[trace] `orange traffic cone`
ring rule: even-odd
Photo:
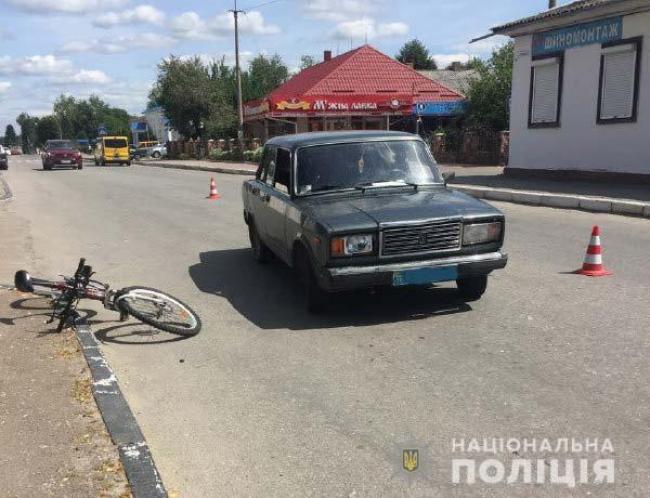
[[[221,198],[217,190],[216,183],[214,179],[215,178],[211,178],[210,185],[210,193],[207,199],[214,200]]]
[[[575,273],[587,276],[598,277],[612,275],[612,273],[605,269],[602,262],[602,251],[600,239],[600,230],[598,226],[593,226],[591,238],[586,253],[582,269],[576,271]]]

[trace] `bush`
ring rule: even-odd
[[[254,150],[248,150],[243,153],[244,157],[245,160],[251,162],[257,163],[261,162],[263,150],[263,147],[259,147]]]
[[[209,159],[216,161],[240,161],[244,160],[246,156],[246,152],[241,153],[243,152],[239,148],[228,150],[213,149],[209,155]]]

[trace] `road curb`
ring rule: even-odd
[[[7,182],[4,178],[3,175],[0,175],[0,201],[3,201],[8,200],[13,197],[12,191],[11,190]]]
[[[132,491],[134,498],[166,498],[168,495],[157,470],[147,443],[132,412],[119,387],[117,379],[113,371],[101,352],[99,345],[89,325],[81,324],[76,327],[76,336],[92,375],[92,392],[107,429],[114,443],[118,448],[119,455]]]
[[[227,168],[215,166],[204,166],[180,164],[163,164],[136,162],[138,163],[132,163],[141,166],[158,167],[163,168],[184,170],[203,171],[220,173],[242,175],[247,175],[251,176],[255,175],[256,171],[240,168]]]
[[[566,194],[557,194],[545,192],[530,191],[459,184],[450,184],[448,187],[482,199],[509,202],[528,205],[569,209],[629,216],[650,218],[650,203],[612,198],[589,196],[582,196]]]

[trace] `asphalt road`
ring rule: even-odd
[[[130,322],[126,326],[98,307],[93,326],[148,440],[166,485],[183,496],[328,497],[477,496],[643,496],[650,487],[650,338],[650,264],[650,220],[494,203],[507,214],[508,269],[491,276],[488,292],[479,303],[459,304],[453,286],[424,290],[340,296],[329,315],[314,318],[302,310],[300,289],[290,271],[277,263],[262,267],[252,261],[241,211],[240,188],[243,176],[215,175],[222,200],[207,201],[209,174],[132,166],[44,172],[35,158],[13,157],[7,177],[16,198],[0,206],[0,283],[10,281],[18,266],[48,275],[73,271],[81,255],[94,265],[98,278],[119,287],[138,284],[164,289],[190,303],[203,318],[204,328],[199,336],[184,341]],[[476,458],[477,464],[492,455],[452,453],[453,438],[611,439],[614,455],[591,454],[586,457],[615,459],[615,484],[579,484],[573,489],[561,484],[480,484],[452,483],[452,458]],[[593,223],[601,225],[606,265],[614,271],[613,277],[592,279],[567,273],[580,267]],[[567,458],[567,454],[520,452],[497,455],[509,471],[512,458]],[[402,449],[420,449],[419,469],[411,474],[402,469]]]

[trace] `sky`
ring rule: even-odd
[[[125,108],[135,116],[143,113],[159,61],[171,54],[179,56],[199,55],[206,60],[225,57],[228,64],[234,62],[234,36],[232,14],[233,0],[0,0],[0,134],[23,111],[39,116],[51,113],[54,100],[62,93],[80,98],[95,94],[114,106]],[[394,56],[405,41],[416,37],[425,44],[440,65],[475,56],[486,58],[493,48],[505,42],[503,37],[493,38],[470,45],[468,40],[488,33],[491,26],[544,10],[548,0],[238,0],[238,8],[246,11],[240,18],[240,48],[244,64],[257,54],[279,54],[290,69],[296,72],[302,55],[310,55],[320,62],[324,50],[332,50],[335,55],[367,42],[387,54]]]

